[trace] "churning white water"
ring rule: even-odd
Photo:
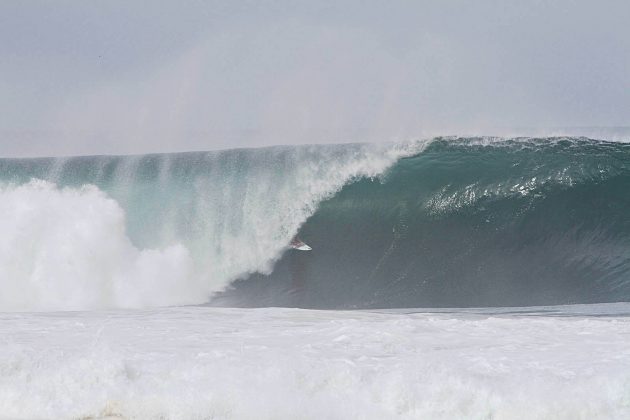
[[[0,419],[88,419],[111,418],[138,419],[491,419],[630,419],[630,318],[618,316],[589,316],[588,312],[629,313],[628,304],[582,307],[588,313],[559,316],[488,313],[395,313],[320,311],[270,308],[262,309],[225,309],[197,307],[108,312],[1,314],[0,322]]]
[[[132,244],[126,233],[124,212],[118,203],[93,186],[58,189],[55,185],[45,181],[34,181],[24,185],[5,187],[0,192],[0,274],[1,283],[0,308],[5,311],[20,310],[71,310],[117,306],[124,307],[139,307],[196,302],[208,290],[192,276],[192,262],[188,250],[179,243],[160,249],[139,249]]]

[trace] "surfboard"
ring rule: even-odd
[[[299,240],[294,240],[290,243],[290,247],[297,250],[304,251],[309,251],[313,249],[310,246],[303,242]]]

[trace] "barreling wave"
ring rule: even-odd
[[[316,308],[371,308],[535,305],[630,301],[630,145],[577,138],[527,139],[439,139],[402,145],[364,145],[303,146],[121,157],[101,156],[52,159],[0,159],[0,310],[61,310],[201,304],[245,306],[298,306]],[[296,233],[314,249],[308,253],[288,249],[287,245]]]
[[[436,139],[420,153],[402,159],[380,178],[360,180],[347,185],[336,195],[323,203],[301,228],[300,237],[314,249],[307,253],[292,251],[285,254],[271,274],[258,274],[235,282],[232,289],[215,298],[214,304],[257,306],[289,305],[316,308],[389,308],[414,307],[525,306],[630,301],[630,145],[590,140],[584,138],[518,139],[477,139]]]

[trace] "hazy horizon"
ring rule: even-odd
[[[439,135],[479,135],[560,134],[573,127],[597,134],[619,126],[626,137],[630,120],[630,3],[610,0],[599,4],[576,1],[509,3],[487,0],[473,3],[463,1],[391,3],[347,1],[327,4],[300,2],[203,2],[154,4],[150,2],[79,2],[31,3],[12,1],[0,3],[0,37],[7,41],[0,44],[0,155],[5,156],[44,156],[162,152],[309,143],[394,141]]]

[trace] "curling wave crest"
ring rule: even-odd
[[[269,273],[299,227],[314,212],[321,201],[332,196],[350,180],[380,175],[400,157],[416,153],[421,149],[422,143],[402,145],[359,145],[290,147],[122,157],[101,156],[52,159],[0,159],[0,311],[72,310],[106,308],[134,308],[204,303],[215,292],[222,290],[234,279],[252,272]]]

